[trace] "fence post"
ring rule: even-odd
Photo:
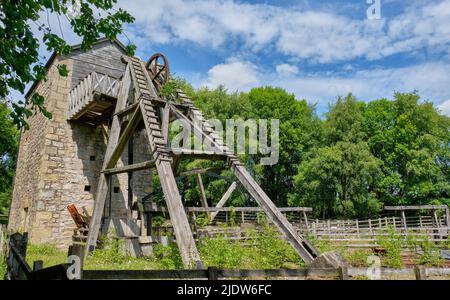
[[[347,267],[341,266],[338,269],[339,279],[342,280],[349,280],[348,269]]]
[[[36,260],[38,261],[34,261],[33,264],[33,271],[35,271],[43,269],[43,261],[41,260]]]
[[[216,267],[211,266],[207,268],[208,272],[208,280],[218,280],[218,268]]]
[[[416,280],[427,280],[426,271],[425,267],[423,266],[415,266],[414,269],[415,276]]]

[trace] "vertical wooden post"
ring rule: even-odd
[[[419,222],[420,228],[423,228],[422,216],[423,215],[419,214]]]
[[[347,267],[344,267],[342,266],[338,268],[339,278],[341,280],[348,280],[349,278],[348,271]]]
[[[331,224],[329,218],[327,221],[328,234],[331,236]]]
[[[38,261],[34,261],[33,264],[33,271],[35,271],[43,269],[43,261],[41,260],[36,260]]]
[[[309,226],[306,212],[305,211],[301,212],[303,213],[303,217],[305,222],[306,228],[306,230],[309,234]]]
[[[218,268],[216,267],[209,266],[207,270],[208,270],[208,280],[218,280]]]
[[[396,228],[396,220],[394,215],[392,218],[393,220],[393,224],[395,230]]]
[[[435,224],[436,224],[436,228],[439,228],[440,226],[439,217],[438,219],[437,211],[435,210],[433,210],[433,216]]]
[[[197,174],[196,175],[196,179],[200,192],[200,196],[201,203],[203,208],[207,208],[209,207],[207,202],[206,195],[202,179],[200,173],[199,173]],[[209,213],[206,214],[209,215]]]
[[[356,219],[356,226],[357,234],[359,235],[360,234],[359,225],[359,221],[360,220]]]
[[[449,227],[450,227],[450,210],[448,206],[445,210],[446,218],[446,226]]]
[[[415,266],[414,271],[416,280],[427,280],[426,270],[424,266]]]
[[[104,173],[100,173],[97,190],[97,193],[95,198],[94,209],[89,228],[89,232],[86,244],[86,249],[83,260],[85,259],[89,252],[89,251],[94,249],[96,245],[98,236],[100,229],[103,212],[109,187],[109,182]],[[121,129],[120,118],[114,114],[110,132],[109,134],[108,143],[103,164],[103,169],[106,169],[111,158],[119,141]],[[115,114],[126,108],[125,107],[129,96],[129,91],[131,84],[131,77],[130,66],[128,65],[123,78],[115,110]]]
[[[241,211],[241,221],[243,225],[245,222],[245,214],[244,216],[245,212],[243,211]]]
[[[407,224],[406,220],[405,211],[403,210],[401,210],[401,214],[403,225],[404,230],[407,231]]]

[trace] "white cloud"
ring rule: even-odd
[[[239,90],[246,91],[255,86],[266,85],[279,86],[296,95],[297,99],[305,99],[312,103],[318,103],[319,108],[325,108],[339,96],[344,96],[351,92],[360,100],[368,101],[385,97],[391,98],[395,92],[409,92],[418,91],[423,100],[429,100],[439,104],[450,97],[450,72],[449,74],[450,64],[435,62],[426,63],[404,68],[376,69],[358,71],[350,76],[344,76],[335,74],[295,76],[285,77],[259,69],[249,62],[228,60],[228,62],[214,66],[208,72],[208,78],[204,80],[202,85],[214,88],[221,84],[230,90]],[[450,100],[441,104],[439,108],[445,113],[449,114]]]
[[[297,77],[290,80],[273,80],[274,84],[285,88],[289,91],[295,93],[298,98],[304,98],[313,102],[319,102],[319,104],[324,106],[335,99],[339,95],[343,96],[349,92],[354,93],[359,99],[367,101],[377,99],[384,97],[392,97],[394,92],[410,92],[417,90],[422,98],[430,100],[438,103],[450,98],[450,76],[449,72],[450,64],[446,64],[435,62],[431,62],[409,67],[358,71],[353,75],[348,77],[334,76],[321,76]]]
[[[449,116],[450,118],[450,99],[446,101],[445,101],[437,106],[440,111],[445,115]]]
[[[246,91],[260,84],[258,77],[258,72],[256,67],[252,64],[248,62],[231,59],[225,63],[216,65],[208,71],[208,78],[200,85],[206,86],[210,88],[215,88],[221,85],[225,86],[228,90],[233,91],[239,90],[240,91]]]
[[[299,71],[297,67],[298,66],[287,64],[281,64],[276,66],[276,72],[282,77],[289,77],[297,75]]]
[[[176,43],[180,41],[194,42],[202,46],[217,48],[240,40],[248,50],[258,51],[271,47],[280,53],[297,58],[324,63],[362,58],[375,59],[394,54],[414,51],[424,47],[437,48],[447,45],[450,41],[450,1],[444,0],[418,5],[408,5],[407,11],[393,18],[376,21],[359,18],[353,19],[333,13],[314,10],[302,10],[291,7],[279,7],[263,4],[250,4],[227,0],[174,0],[170,1],[160,0],[153,0],[149,8],[147,0],[126,1],[122,0],[120,4],[137,18],[132,30],[140,29],[139,36],[147,38],[147,42],[164,43]]]

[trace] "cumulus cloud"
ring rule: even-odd
[[[295,94],[298,99],[305,99],[312,103],[318,103],[319,108],[326,108],[329,103],[335,101],[337,96],[344,96],[351,92],[360,100],[368,101],[385,97],[392,97],[395,92],[412,92],[417,90],[423,100],[433,100],[438,103],[450,98],[450,76],[449,72],[450,64],[431,62],[408,67],[398,68],[377,69],[356,71],[353,75],[345,76],[333,73],[322,75],[293,75],[289,77],[283,77],[276,74],[259,69],[249,62],[229,60],[225,63],[216,65],[209,70],[207,79],[203,80],[203,85],[213,88],[222,85],[231,90],[237,90],[246,91],[256,86],[263,85],[279,86]],[[449,114],[450,100],[441,104],[439,108],[445,113]],[[290,69],[279,65],[277,69]]]
[[[438,109],[439,109],[441,113],[450,117],[450,99],[446,101],[445,101],[439,105],[438,104]]]
[[[233,91],[246,91],[254,87],[258,86],[260,82],[258,78],[258,72],[256,66],[249,62],[236,60],[234,59],[230,59],[225,63],[216,65],[208,71],[208,78],[201,84],[210,88],[215,88],[221,85],[225,86],[228,90]]]
[[[276,66],[276,72],[282,77],[289,77],[297,75],[299,71],[297,67],[298,66],[287,64],[281,64]]]
[[[257,51],[270,47],[282,54],[302,59],[310,59],[320,63],[336,62],[358,58],[376,59],[398,53],[408,52],[428,47],[444,46],[450,42],[450,1],[444,0],[421,5],[412,5],[402,14],[387,20],[374,21],[362,18],[354,19],[333,13],[314,10],[303,10],[290,7],[281,7],[264,4],[255,4],[243,3],[230,0],[170,0],[153,0],[149,9],[142,9],[149,5],[147,0],[124,1],[118,2],[136,17],[136,26],[141,30],[137,35],[143,37],[148,41],[158,43],[176,43],[180,41],[193,42],[203,46],[218,48],[230,42],[235,43],[237,39],[250,50]]]

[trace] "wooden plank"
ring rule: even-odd
[[[196,174],[196,178],[197,184],[199,188],[200,192],[200,198],[202,206],[202,207],[207,208],[209,207],[206,196],[206,194],[205,190],[201,176],[201,174]]]
[[[155,167],[155,161],[153,160],[143,162],[134,164],[116,168],[108,169],[107,169],[101,172],[105,174],[106,175],[113,175],[117,174],[130,172],[142,170],[150,169]]]
[[[429,210],[444,209],[449,208],[445,205],[420,205],[416,206],[412,205],[413,206],[386,206],[385,205],[384,210]]]
[[[242,184],[259,205],[265,212],[270,221],[274,223],[305,262],[307,264],[312,262],[319,253],[308,241],[300,236],[286,218],[254,180],[243,166],[239,166],[233,165],[232,168],[233,172]]]
[[[160,110],[161,114],[161,130],[165,146],[166,145],[168,145],[169,141],[169,131],[170,111],[170,107],[168,103],[166,103],[166,105]]]
[[[93,213],[89,227],[89,231],[83,261],[85,260],[90,250],[94,249],[97,243],[97,240],[100,229],[102,216],[109,187],[109,182],[107,179],[105,174],[101,173],[99,177],[97,192],[96,194]],[[103,169],[107,169],[108,163],[119,141],[121,127],[119,118],[116,114],[113,118],[106,151],[103,164]],[[124,109],[128,99],[131,82],[130,66],[127,66],[122,82],[115,111],[116,113]]]
[[[178,176],[188,176],[192,175],[208,173],[208,172],[217,173],[223,170],[223,168],[212,167],[210,168],[195,169],[184,171],[179,173]]]
[[[183,158],[198,159],[220,160],[225,160],[229,157],[224,153],[218,153],[214,151],[198,150],[182,148],[170,148],[171,151],[173,155],[180,156]]]
[[[156,161],[156,167],[160,180],[166,203],[174,230],[176,240],[184,266],[187,268],[203,268],[203,265],[201,261],[189,223],[175,179],[170,161],[160,159],[160,155],[152,142],[150,142],[150,147],[153,153],[153,156]],[[144,122],[149,140],[153,140],[151,125],[146,117],[144,118]],[[145,105],[141,103],[140,107],[143,115],[146,111]]]
[[[116,164],[122,153],[129,139],[142,119],[142,114],[138,106],[130,120],[120,136],[119,140],[116,145],[107,164],[105,169],[109,169],[113,168]]]
[[[224,194],[218,203],[215,208],[218,209],[222,208],[230,197],[233,192],[236,188],[237,187],[237,183],[235,182],[233,182]],[[217,215],[219,211],[218,211],[211,213],[211,221],[213,221]],[[242,212],[244,212],[243,210]]]

